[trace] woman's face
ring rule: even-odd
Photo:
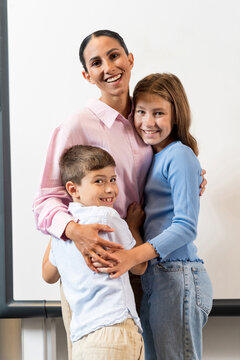
[[[128,95],[129,87],[129,83],[134,60],[132,54],[127,55],[117,40],[113,38],[105,36],[101,36],[92,38],[84,50],[84,56],[88,72],[84,71],[83,76],[90,82],[98,87],[102,94],[102,101],[110,97],[117,97],[127,93]]]
[[[145,143],[153,146],[155,152],[159,152],[172,141],[171,137],[172,125],[172,108],[171,103],[166,100],[160,96],[147,93],[144,93],[138,96],[136,103],[134,115],[134,123],[136,130],[144,142]]]

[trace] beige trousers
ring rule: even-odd
[[[128,319],[121,323],[104,327],[97,330],[83,337],[79,340],[73,343],[72,352],[72,360],[126,360],[144,360],[144,347],[142,335],[138,332],[138,328],[132,319]]]
[[[70,324],[72,316],[71,310],[69,304],[66,299],[63,291],[62,282],[60,282],[60,288],[61,304],[62,316],[64,325],[66,332],[67,340],[68,356],[68,360],[72,360],[72,343],[70,337]]]
[[[60,287],[61,303],[63,322],[65,327],[67,339],[68,355],[68,360],[72,360],[72,343],[70,339],[70,324],[72,315],[70,307],[65,297],[62,286],[62,284],[60,281]],[[134,275],[130,273],[130,278],[131,286],[132,286],[135,297],[136,305],[138,313],[140,312],[140,305],[142,294],[140,276]]]

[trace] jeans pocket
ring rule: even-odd
[[[177,272],[181,271],[182,273],[183,269],[183,266],[181,265],[177,265],[174,263],[166,263],[168,264],[162,263],[157,263],[156,266],[157,271],[170,272]]]
[[[196,303],[207,315],[210,313],[212,306],[212,286],[211,281],[207,272],[205,268],[203,267],[192,267],[192,272],[195,286],[196,296]]]

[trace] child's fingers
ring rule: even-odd
[[[120,277],[120,276],[123,274],[119,271],[115,272],[113,272],[108,276],[112,279],[115,279]]]
[[[99,269],[95,268],[90,259],[89,256],[85,255],[84,255],[84,259],[88,267],[93,271],[97,273],[99,271],[97,270]]]
[[[112,279],[115,279],[121,276],[123,274],[119,271],[113,271],[113,268],[109,268],[105,267],[107,268],[101,267],[103,268],[98,268],[98,271],[101,273],[106,273],[110,275],[108,276]]]
[[[106,267],[98,267],[98,271],[101,273],[111,273],[112,272],[112,268]]]
[[[101,263],[92,261],[92,260],[91,258],[92,263],[95,268],[101,268],[102,266],[102,264]]]
[[[99,261],[99,255],[100,257],[100,258],[106,260],[106,266],[108,262],[110,264],[114,263],[118,263],[119,261],[119,259],[117,255],[115,255],[115,252],[112,252],[107,250],[101,249],[100,251],[95,254],[97,255],[92,255],[92,256],[94,259],[94,261]]]
[[[108,258],[109,260],[109,257],[105,255],[104,254],[104,258],[101,254],[93,252],[94,251],[90,251],[88,256],[91,263],[91,265],[93,265],[93,261],[92,263],[91,259],[94,259],[94,262],[96,262],[100,264],[102,266],[108,267],[112,267],[114,265],[109,261],[105,259]]]
[[[100,262],[91,260],[94,267],[98,269],[100,268],[104,268],[102,267],[106,268],[106,266],[103,266]],[[112,266],[115,266],[116,264],[117,263],[112,263]]]
[[[98,271],[102,273],[106,273],[111,274],[116,272],[116,268],[112,267],[101,267],[97,269],[99,270]]]

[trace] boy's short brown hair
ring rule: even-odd
[[[62,155],[59,162],[62,185],[66,186],[66,182],[71,181],[79,185],[81,184],[81,180],[89,171],[98,170],[108,166],[117,166],[112,156],[106,151],[98,147],[87,145],[75,145],[65,151]]]

